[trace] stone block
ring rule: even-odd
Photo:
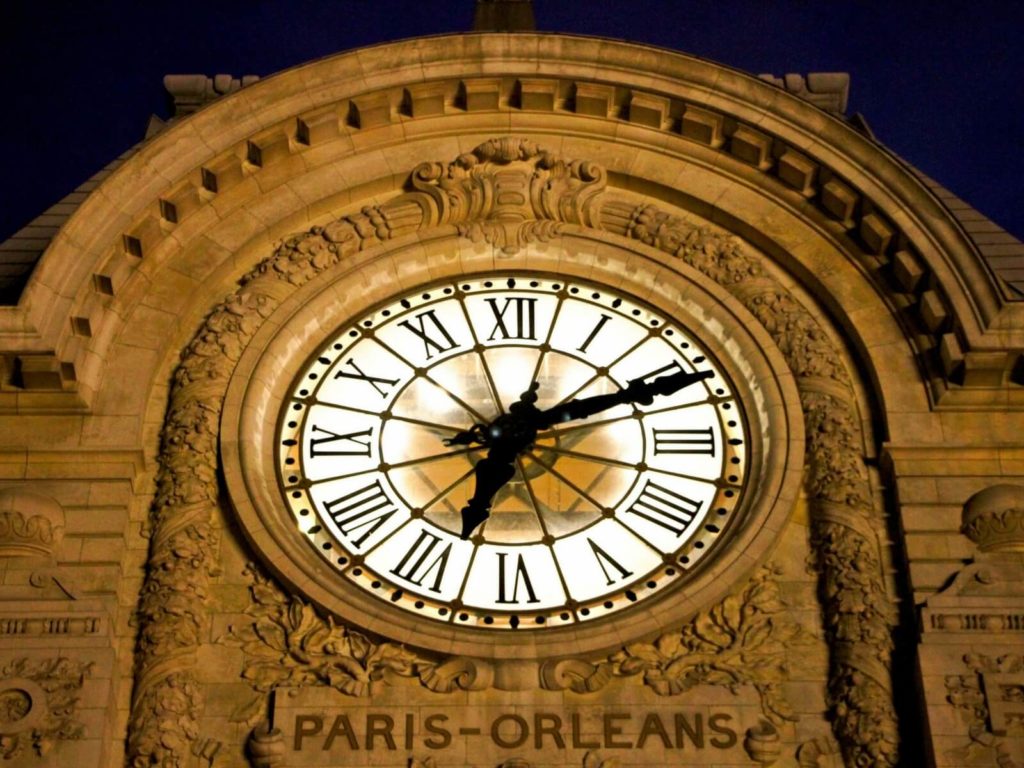
[[[862,217],[860,224],[859,231],[862,242],[869,252],[875,255],[883,255],[888,247],[894,234],[893,228],[880,216],[876,213],[871,213]]]
[[[554,110],[557,93],[558,84],[556,80],[536,79],[528,79],[524,78],[519,80],[519,108],[526,110],[546,111],[550,112]]]
[[[912,293],[925,275],[925,270],[913,252],[908,250],[898,250],[892,258],[892,273],[897,283],[905,292]]]
[[[628,112],[628,118],[630,122],[654,128],[661,128],[668,116],[670,103],[668,99],[663,97],[634,91],[630,97]]]
[[[780,179],[786,184],[799,192],[803,195],[809,197],[814,193],[814,184],[817,173],[817,164],[805,156],[787,147],[785,152],[779,157],[777,165],[777,172]]]
[[[925,328],[932,333],[937,333],[945,329],[948,313],[941,298],[935,290],[928,290],[921,295],[918,305],[918,314]]]
[[[717,113],[703,110],[688,103],[679,126],[683,135],[690,139],[716,148],[725,143],[725,133],[723,127],[725,123],[725,118]]]
[[[358,129],[365,129],[388,124],[391,120],[391,106],[387,93],[379,92],[351,99],[348,120],[349,124]]]
[[[299,143],[310,146],[322,144],[338,136],[340,132],[340,121],[336,108],[333,106],[303,114],[296,118],[296,139]]]
[[[496,78],[488,78],[484,79],[475,79],[462,81],[462,86],[465,108],[467,112],[486,111],[493,111],[499,109],[501,93],[501,80]]]
[[[575,84],[574,111],[578,114],[607,118],[613,104],[614,96],[614,90],[612,86],[578,82]]]
[[[740,125],[731,137],[729,149],[733,155],[744,162],[764,170],[771,166],[771,145],[772,141],[770,137],[745,125]]]
[[[851,188],[834,177],[823,185],[821,193],[821,205],[834,218],[843,222],[847,222],[852,219],[853,214],[858,198],[857,193]]]
[[[443,115],[445,111],[447,89],[444,83],[423,83],[411,85],[406,88],[403,97],[405,108],[410,116],[414,118],[437,116]]]

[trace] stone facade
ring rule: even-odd
[[[898,160],[846,122],[786,87],[679,54],[611,41],[520,33],[412,40],[331,57],[237,89],[168,125],[100,183],[53,237],[16,306],[3,309],[0,521],[0,754],[16,765],[146,766],[527,765],[947,766],[1024,764],[1024,665],[1021,366],[1024,312],[941,201]],[[665,599],[578,629],[495,634],[435,629],[396,617],[387,601],[351,600],[278,521],[272,439],[283,390],[326,334],[393,295],[445,279],[512,270],[604,282],[680,318],[701,318],[715,353],[732,364],[763,441],[743,518]]]

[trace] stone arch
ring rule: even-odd
[[[453,160],[494,137],[525,136],[560,156],[590,161],[606,170],[610,188],[596,209],[534,210],[532,222],[590,227],[698,264],[705,246],[721,248],[717,232],[695,233],[682,216],[688,210],[743,237],[769,255],[768,272],[734,280],[737,296],[781,335],[795,331],[822,344],[789,348],[793,369],[801,372],[822,492],[818,513],[822,551],[838,563],[863,550],[877,561],[879,522],[862,464],[885,435],[904,434],[940,399],[961,397],[954,384],[979,372],[1004,374],[1012,360],[971,362],[968,352],[1012,331],[1015,320],[967,237],[927,189],[899,161],[849,126],[765,82],[683,55],[618,42],[521,34],[464,36],[398,43],[318,61],[241,90],[160,134],[101,185],[51,244],[19,307],[36,345],[55,350],[56,362],[74,372],[61,397],[104,414],[124,395],[112,382],[128,365],[139,365],[149,386],[131,395],[130,413],[140,415],[136,441],[154,456],[161,427],[168,445],[189,438],[202,459],[192,483],[163,474],[158,480],[155,519],[173,507],[174,527],[154,530],[153,573],[171,539],[202,558],[209,543],[198,526],[215,480],[217,413],[197,403],[216,394],[215,379],[182,379],[172,391],[166,386],[182,347],[216,343],[222,326],[240,334],[259,314],[234,313],[254,296],[234,291],[263,279],[253,271],[269,252],[291,254],[318,238],[339,244],[346,259],[418,227],[465,226],[465,236],[498,237],[453,219],[422,190],[402,193],[420,159]],[[840,735],[864,728],[870,739],[843,738],[849,749],[878,761],[892,760],[886,672],[852,648],[833,671],[833,703],[855,699],[868,703],[837,720]],[[834,617],[861,611],[852,595],[877,595],[866,630],[870,648],[882,648],[892,619],[875,573],[857,585],[838,567],[822,586],[835,600]],[[144,649],[137,686],[136,721],[162,721],[149,704],[158,688],[188,701],[195,692]],[[141,307],[156,310],[167,301],[166,322],[154,323],[146,356],[122,356],[119,341],[143,331]],[[809,305],[824,310],[853,354],[830,341],[832,329],[805,324]],[[133,729],[135,756],[154,754],[142,730]],[[76,333],[68,318],[88,319],[89,335]],[[143,601],[160,593],[160,582],[150,582]],[[187,388],[189,407],[174,405]],[[267,294],[276,300],[287,279]],[[145,608],[150,621],[164,607]]]
[[[425,163],[413,171],[412,191],[291,238],[242,278],[239,288],[210,314],[182,356],[171,391],[152,516],[153,540],[140,610],[141,626],[130,744],[134,760],[174,760],[167,733],[177,733],[176,743],[186,744],[200,699],[190,663],[199,644],[209,576],[216,566],[210,515],[218,500],[218,434],[224,391],[241,351],[282,298],[323,271],[353,259],[362,251],[422,230],[452,226],[459,235],[511,253],[536,240],[549,239],[566,227],[598,228],[681,259],[730,291],[769,332],[797,379],[806,422],[814,549],[821,571],[826,628],[832,655],[828,696],[838,738],[852,762],[894,765],[896,758],[895,713],[892,706],[888,664],[894,616],[884,585],[882,557],[874,530],[878,513],[871,500],[852,378],[828,334],[791,292],[733,240],[665,213],[652,205],[604,198],[606,173],[595,163],[562,159],[532,141],[500,136],[447,164]],[[493,193],[497,170],[512,166],[519,174],[523,196],[509,205]]]

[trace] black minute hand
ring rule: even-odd
[[[537,417],[538,427],[542,429],[572,420],[585,418],[618,405],[628,403],[651,404],[656,395],[670,395],[692,384],[715,375],[713,371],[689,372],[681,371],[674,374],[660,377],[647,382],[642,379],[631,380],[626,387],[614,393],[594,396],[570,401],[538,413]]]

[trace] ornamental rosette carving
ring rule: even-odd
[[[742,591],[695,617],[678,632],[664,634],[653,643],[636,643],[627,646],[595,666],[575,659],[547,662],[541,672],[545,686],[553,689],[568,688],[581,693],[600,689],[614,677],[642,675],[645,683],[659,696],[680,695],[699,685],[723,686],[736,694],[741,686],[752,686],[759,694],[763,715],[773,724],[796,719],[782,693],[782,685],[788,678],[786,649],[809,641],[809,637],[790,616],[780,596],[777,581],[780,571],[772,566],[765,566]]]
[[[65,657],[40,660],[18,659],[4,665],[0,672],[0,759],[12,760],[26,753],[34,753],[38,758],[47,755],[54,747],[57,741],[82,739],[86,730],[76,717],[76,710],[84,681],[91,671],[92,663],[74,661]]]
[[[391,643],[374,644],[363,636],[335,623],[331,616],[324,617],[310,605],[294,595],[286,595],[268,578],[260,574],[251,563],[245,570],[251,581],[250,588],[251,603],[245,612],[254,618],[250,623],[230,627],[228,634],[218,642],[235,643],[241,646],[246,658],[242,675],[257,691],[265,693],[279,687],[300,687],[310,685],[325,685],[351,696],[363,696],[368,693],[371,682],[379,680],[387,673],[405,677],[416,677],[435,665],[420,659],[402,646]]]

